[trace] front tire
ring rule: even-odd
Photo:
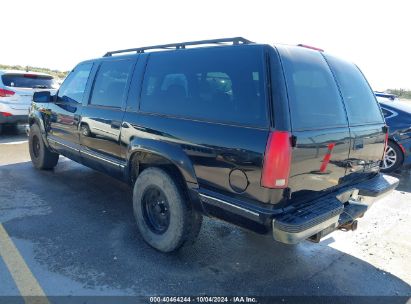
[[[381,168],[381,172],[388,173],[393,172],[399,169],[401,166],[403,162],[404,156],[402,151],[398,145],[393,141],[389,140],[387,145],[384,157]]]
[[[43,170],[52,169],[58,164],[59,154],[52,152],[48,148],[44,143],[39,126],[35,124],[30,127],[29,136],[29,151],[32,162],[35,168]]]
[[[188,202],[179,184],[175,182],[171,176],[163,170],[158,168],[148,168],[139,175],[134,185],[133,194],[133,208],[139,231],[144,239],[149,245],[158,250],[165,253],[175,251],[185,244],[193,242],[197,236],[200,230],[202,222],[202,216],[196,211],[192,207]]]

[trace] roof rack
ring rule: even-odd
[[[196,45],[209,44],[217,44],[232,43],[232,45],[247,44],[254,43],[242,37],[235,37],[233,38],[227,38],[207,40],[195,41],[176,43],[160,45],[150,46],[138,48],[134,48],[114,51],[107,52],[103,57],[109,57],[115,54],[133,52],[139,53],[143,53],[147,50],[160,49],[184,49],[188,46]]]

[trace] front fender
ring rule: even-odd
[[[42,107],[39,107],[39,105],[33,103],[30,108],[29,115],[28,114],[29,120],[29,125],[32,126],[33,124],[37,124],[39,126],[41,133],[43,141],[48,148],[50,148],[47,138],[47,134],[48,126],[47,120],[50,116],[47,109]]]
[[[127,153],[127,159],[131,160],[133,154],[137,152],[141,152],[153,154],[161,157],[168,160],[172,163],[179,169],[187,184],[189,188],[194,189],[198,188],[198,184],[195,172],[192,163],[187,155],[180,146],[171,143],[145,138],[140,138],[136,137],[131,140]]]

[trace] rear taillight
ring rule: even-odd
[[[264,159],[261,181],[261,186],[268,188],[286,188],[288,185],[288,181],[290,172],[292,148],[291,145],[291,133],[284,131],[275,131],[270,133],[267,144]]]
[[[12,116],[12,114],[8,112],[0,112],[0,116],[1,115],[4,117],[8,117]]]
[[[10,90],[4,89],[0,89],[0,97],[9,97],[14,95],[15,93],[15,92]]]

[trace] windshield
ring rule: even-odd
[[[4,85],[9,87],[26,88],[30,88],[35,89],[33,88],[48,89],[53,89],[57,88],[57,84],[54,80],[52,76],[43,75],[27,74],[3,74],[2,77],[2,81]]]

